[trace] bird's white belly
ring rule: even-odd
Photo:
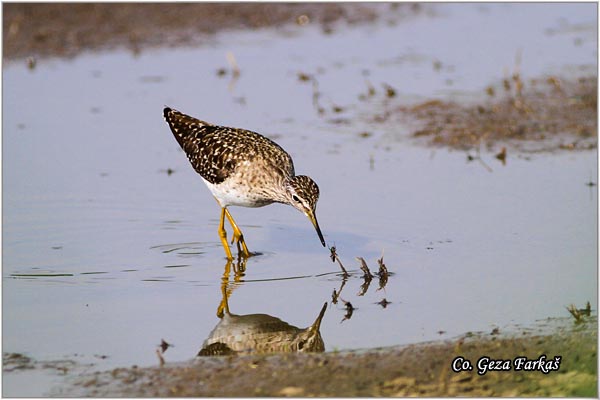
[[[252,193],[245,190],[239,190],[239,186],[232,184],[232,180],[227,180],[219,184],[213,184],[202,178],[213,195],[218,201],[222,207],[232,206],[253,207],[261,207],[272,203],[273,201]]]

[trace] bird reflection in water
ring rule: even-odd
[[[328,304],[324,304],[313,324],[304,329],[299,328],[289,324],[276,317],[265,314],[256,314],[240,315],[232,314],[229,309],[228,299],[236,283],[240,283],[245,267],[245,259],[239,264],[234,267],[234,274],[233,285],[229,284],[229,276],[231,271],[232,261],[227,261],[221,287],[222,299],[217,311],[217,316],[221,319],[204,342],[197,356],[207,356],[288,352],[323,352],[325,348],[319,329]]]

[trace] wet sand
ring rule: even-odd
[[[463,396],[541,397],[560,396],[597,397],[597,322],[595,318],[591,321],[576,326],[571,319],[556,320],[561,326],[552,328],[553,333],[540,335],[533,330],[523,330],[504,337],[496,332],[469,334],[455,340],[363,351],[314,354],[289,354],[198,358],[188,363],[166,364],[161,367],[139,368],[118,368],[111,371],[83,376],[76,378],[73,386],[63,390],[58,395],[126,397],[164,397],[183,396],[206,397],[252,396],[313,397],[422,396],[426,397]],[[529,360],[538,360],[542,355],[549,361],[561,356],[558,370],[516,371],[515,357],[525,357]],[[511,371],[492,370],[480,376],[478,372],[478,360],[486,356],[493,360],[509,360]],[[451,367],[456,357],[462,357],[472,363],[473,370],[454,373]]]

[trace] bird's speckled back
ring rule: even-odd
[[[294,168],[292,159],[280,146],[271,140],[255,132],[247,130],[213,125],[182,113],[176,110],[166,107],[164,111],[164,117],[178,142],[186,154],[193,168],[209,183],[218,184],[236,172],[237,167],[247,161],[253,163],[267,163],[280,174],[281,179],[294,176]]]

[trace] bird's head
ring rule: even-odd
[[[299,352],[323,352],[325,349],[325,345],[320,333],[320,326],[327,307],[327,302],[322,307],[318,316],[314,323],[309,327],[301,331],[292,343],[292,348]]]
[[[286,184],[286,197],[287,203],[306,215],[310,220],[315,228],[322,244],[325,248],[326,244],[318,224],[316,216],[316,206],[319,196],[319,189],[317,184],[308,176],[299,175],[289,179]]]

